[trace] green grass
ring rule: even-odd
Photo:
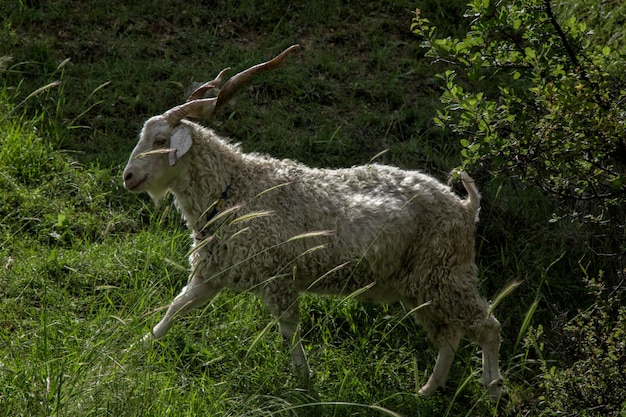
[[[347,166],[364,163],[386,150],[377,160],[405,167],[423,169],[441,178],[460,161],[457,140],[434,128],[431,119],[439,105],[439,85],[435,75],[445,66],[428,62],[409,28],[415,6],[437,26],[458,34],[467,28],[462,0],[440,3],[332,1],[304,2],[220,1],[210,5],[192,2],[65,2],[9,1],[0,5],[4,28],[0,32],[0,322],[0,416],[196,416],[377,416],[386,415],[423,416],[555,415],[542,396],[555,393],[544,385],[553,363],[557,370],[568,365],[557,346],[559,330],[549,331],[554,317],[570,317],[592,304],[584,281],[603,268],[603,240],[572,222],[549,222],[556,203],[517,182],[495,183],[486,176],[477,178],[484,196],[478,242],[483,293],[491,299],[512,283],[519,284],[512,294],[499,301],[496,313],[503,323],[502,367],[512,399],[496,407],[487,402],[479,382],[479,351],[464,340],[445,392],[427,401],[415,395],[433,366],[435,353],[421,331],[397,306],[362,305],[352,300],[303,297],[302,316],[305,345],[315,376],[315,396],[296,391],[285,346],[261,303],[249,294],[223,293],[206,308],[179,321],[166,338],[151,349],[127,349],[160,319],[163,309],[186,282],[189,236],[170,204],[154,207],[146,196],[137,197],[123,190],[120,174],[144,120],[182,102],[189,83],[211,79],[225,66],[236,71],[268,58],[294,42],[303,46],[279,71],[263,76],[243,91],[224,112],[206,123],[243,144],[244,149],[292,158],[317,166]],[[597,33],[616,47],[620,41],[605,27]],[[612,13],[610,21],[614,28],[622,21]],[[613,271],[604,276],[617,282]],[[539,335],[536,324],[548,330]]]

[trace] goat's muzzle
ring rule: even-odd
[[[127,167],[124,172],[123,176],[124,182],[124,186],[128,191],[133,192],[138,192],[141,185],[146,181],[147,177],[141,177],[135,174]]]

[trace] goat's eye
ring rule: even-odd
[[[166,139],[164,138],[159,137],[155,139],[153,145],[155,148],[159,148],[164,147],[166,143]]]

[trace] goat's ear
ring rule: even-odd
[[[175,165],[180,157],[187,153],[192,146],[193,142],[190,129],[184,126],[179,126],[173,133],[170,138],[170,148],[172,149],[169,154],[169,162],[171,166]]]

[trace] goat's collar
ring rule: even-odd
[[[232,184],[228,184],[216,202],[212,206],[206,215],[206,221],[207,223],[213,219],[223,208],[225,202],[228,197],[229,192],[232,190]]]
[[[230,184],[225,187],[225,188],[218,199],[202,214],[198,220],[199,223],[201,218],[204,220],[203,224],[199,224],[197,229],[194,234],[195,239],[200,241],[205,239],[209,234],[211,228],[209,226],[213,219],[223,210],[225,202],[228,198],[229,194],[232,190],[232,185]]]

